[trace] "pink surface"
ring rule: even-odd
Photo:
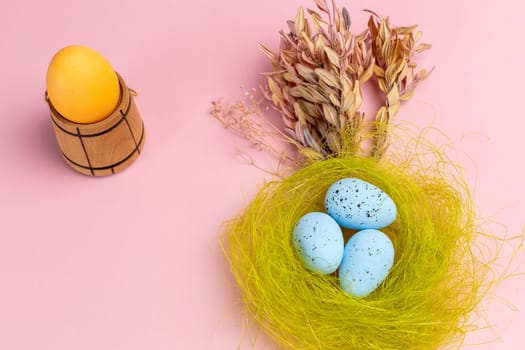
[[[208,115],[210,101],[219,96],[240,96],[239,85],[254,86],[260,81],[256,73],[269,67],[255,45],[260,41],[274,48],[278,41],[277,31],[294,15],[298,5],[313,6],[309,0],[137,1],[96,0],[81,2],[61,0],[35,1],[5,1],[0,14],[0,107],[1,113],[0,147],[0,349],[236,349],[242,337],[240,298],[217,243],[222,221],[235,215],[249,200],[266,176],[237,157],[237,149],[245,147]],[[366,7],[389,16],[396,25],[420,24],[424,39],[435,47],[420,57],[422,65],[438,67],[409,104],[404,105],[398,118],[424,125],[432,124],[449,134],[464,162],[481,215],[506,224],[509,234],[520,234],[524,223],[523,150],[525,146],[523,110],[524,54],[521,47],[525,30],[522,4],[510,1],[350,1],[355,27],[363,28],[366,17],[360,10]],[[148,131],[144,153],[130,169],[110,178],[92,178],[72,172],[60,157],[43,97],[46,67],[54,52],[68,44],[88,45],[103,53],[139,94],[137,101]],[[503,284],[488,301],[489,315],[501,339],[475,349],[522,349],[525,320],[525,301],[516,279]],[[254,348],[271,349],[273,345],[261,338]],[[488,334],[468,337],[469,342],[484,341]],[[503,302],[511,301],[520,311],[510,311]],[[241,348],[250,349],[250,340],[244,337]]]

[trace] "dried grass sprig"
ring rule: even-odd
[[[264,150],[276,157],[279,158],[279,163],[283,162],[286,164],[296,164],[297,160],[285,150],[281,150],[276,144],[287,137],[266,118],[260,106],[262,101],[258,98],[256,89],[252,88],[251,90],[244,90],[245,99],[232,103],[226,102],[221,99],[212,102],[212,107],[210,112],[223,126],[250,143],[252,147],[258,150]],[[246,157],[252,165],[255,165],[253,159],[249,156]]]

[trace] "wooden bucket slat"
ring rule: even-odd
[[[131,93],[122,78],[118,75],[121,92],[121,97],[117,107],[110,116],[98,122],[90,124],[81,124],[72,122],[60,115],[48,100],[57,141],[64,158],[72,168],[84,174],[95,176],[111,175],[120,171],[127,167],[139,156],[144,144],[145,136],[143,123]]]

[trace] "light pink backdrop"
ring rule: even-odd
[[[103,349],[236,349],[242,336],[239,295],[217,244],[221,222],[235,215],[250,199],[267,175],[246,164],[236,152],[247,145],[234,138],[207,114],[211,100],[221,96],[240,96],[239,85],[256,86],[259,82],[258,72],[269,68],[256,46],[259,41],[275,48],[278,41],[277,31],[294,15],[298,5],[313,6],[309,0],[137,1],[96,0],[88,1],[54,0],[41,1],[5,0],[0,15],[0,349]],[[420,24],[425,40],[435,47],[419,59],[423,66],[438,66],[428,81],[418,89],[413,100],[402,108],[399,119],[438,127],[449,135],[464,162],[481,215],[506,224],[509,234],[520,234],[525,222],[525,210],[523,178],[525,57],[522,48],[525,31],[524,6],[517,1],[416,1],[352,1],[348,4],[357,28],[362,29],[367,17],[360,10],[367,7],[389,16],[396,25]],[[77,174],[68,168],[59,155],[43,97],[46,68],[50,58],[60,47],[76,43],[99,49],[139,94],[137,102],[147,127],[147,139],[143,154],[131,168],[116,176],[96,179]],[[525,302],[516,279],[501,285],[486,307],[501,339],[476,349],[523,349],[525,322]],[[275,348],[261,337],[255,349]],[[512,313],[503,302],[510,301],[521,310]],[[486,335],[468,337],[470,343],[487,339]],[[242,349],[250,348],[249,338],[243,338]]]

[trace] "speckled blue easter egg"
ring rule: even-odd
[[[343,227],[357,230],[366,229],[378,229],[389,225],[395,220],[397,213],[397,209],[393,200],[383,191],[377,187],[365,181],[355,178],[346,178],[335,182],[328,188],[325,198],[325,206],[327,213],[331,216]]]
[[[310,212],[299,219],[295,226],[293,234],[293,244],[298,254],[305,265],[310,269],[321,274],[329,274],[335,271],[339,266],[342,259],[344,248],[344,240],[341,229],[335,220],[327,214],[319,212]]]
[[[340,284],[342,289],[347,293],[358,298],[367,296],[375,290],[384,280],[388,274],[394,262],[394,247],[389,237],[382,232],[374,229],[366,229],[358,232],[351,237],[345,246],[344,253],[339,272]]]

